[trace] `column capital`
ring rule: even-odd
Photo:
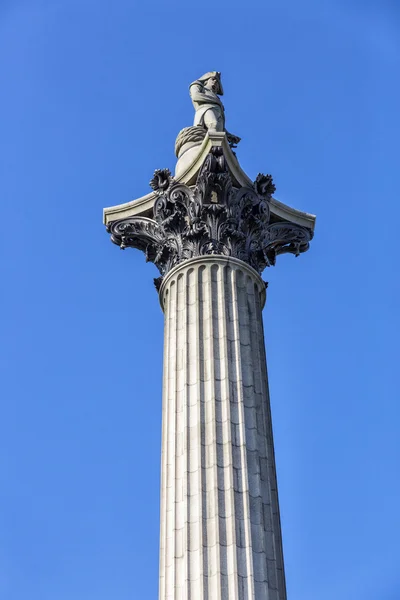
[[[279,220],[271,211],[270,206],[275,187],[271,176],[259,174],[254,183],[238,187],[228,167],[223,147],[213,146],[207,155],[197,177],[195,185],[190,186],[174,179],[168,169],[156,171],[150,184],[156,195],[151,218],[141,215],[128,217],[109,222],[107,226],[112,241],[123,249],[131,247],[144,251],[147,260],[155,264],[162,275],[155,282],[158,290],[164,276],[179,263],[201,256],[214,255],[231,256],[247,263],[259,274],[267,267],[275,264],[277,256],[284,253],[298,255],[308,250],[313,234],[312,229],[290,221]]]

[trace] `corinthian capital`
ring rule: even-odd
[[[312,234],[311,229],[288,221],[277,221],[271,218],[271,198],[275,188],[271,176],[259,174],[254,184],[238,187],[232,177],[227,165],[223,148],[213,146],[205,159],[194,186],[189,186],[174,180],[168,170],[157,170],[151,182],[156,194],[152,217],[135,216],[112,221],[108,227],[112,241],[123,249],[130,247],[144,251],[147,260],[155,264],[163,277],[177,264],[202,255],[222,255],[235,257],[247,263],[261,275],[264,268],[275,264],[278,254],[291,253],[297,256],[308,249]]]

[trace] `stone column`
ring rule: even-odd
[[[265,299],[265,284],[254,269],[238,258],[214,255],[191,259],[176,266],[165,276],[160,289],[160,299],[165,315],[165,343],[164,354],[160,563],[160,600],[286,600],[280,523],[262,316]]]
[[[261,311],[265,300],[265,286],[260,276],[264,269],[274,265],[278,256],[287,253],[297,256],[308,250],[316,218],[285,206],[272,198],[275,188],[271,175],[259,174],[253,184],[242,171],[227,142],[226,133],[207,135],[189,169],[174,179],[168,169],[156,170],[150,183],[155,194],[107,211],[107,227],[113,242],[122,248],[138,248],[158,267],[160,275],[155,282],[165,314],[165,324],[160,576],[160,600],[286,600],[282,547],[264,341]]]

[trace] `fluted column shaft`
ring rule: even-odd
[[[180,264],[167,275],[160,290],[160,299],[165,315],[163,400],[160,567],[160,600],[286,600],[281,535],[262,318],[265,287],[259,275],[245,263],[237,259],[219,256],[203,257]]]

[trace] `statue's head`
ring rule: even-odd
[[[205,88],[209,89],[218,95],[223,96],[223,89],[221,81],[221,72],[208,72],[197,80],[202,82]]]

